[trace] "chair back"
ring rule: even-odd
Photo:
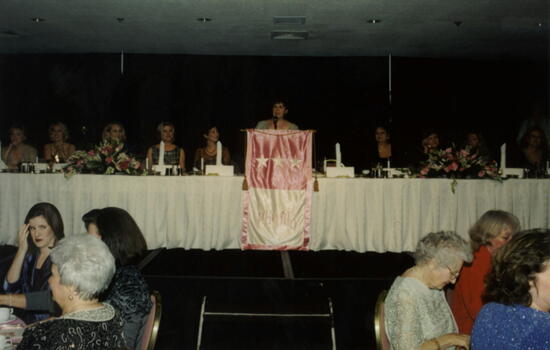
[[[155,346],[161,319],[162,309],[162,301],[160,293],[157,291],[152,291],[151,298],[152,306],[143,329],[140,346],[139,347],[140,350],[153,350]]]
[[[388,293],[388,290],[383,290],[378,296],[375,306],[374,319],[374,327],[376,343],[377,350],[391,350],[391,346],[389,340],[385,331],[384,310],[384,305],[386,297]]]

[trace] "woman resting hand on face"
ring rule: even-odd
[[[19,246],[5,279],[3,285],[5,293],[10,293],[25,294],[31,292],[35,292],[49,290],[48,279],[51,274],[51,267],[50,252],[57,242],[64,237],[64,231],[63,222],[60,214],[56,207],[49,203],[38,203],[29,210],[24,223],[19,230],[18,237]],[[22,318],[27,324],[50,317],[49,313],[43,312],[29,312],[22,314]]]

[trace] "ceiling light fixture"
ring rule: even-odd
[[[381,22],[383,20],[377,19],[368,19],[366,22],[369,24],[377,24]]]
[[[213,21],[212,20],[212,18],[204,17],[199,17],[201,18],[197,18],[197,21],[204,23],[209,22]]]
[[[33,17],[35,18],[31,18],[32,21],[36,23],[39,23],[45,21],[45,19],[43,18],[37,17]]]

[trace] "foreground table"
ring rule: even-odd
[[[412,251],[419,238],[429,232],[439,230],[455,230],[466,238],[468,228],[488,209],[501,209],[517,214],[523,228],[550,227],[550,180],[507,180],[501,183],[490,180],[458,180],[454,194],[451,189],[452,179],[335,179],[319,178],[319,192],[314,193],[312,213],[311,250],[337,249],[341,250],[391,252]],[[157,177],[86,175],[77,175],[68,180],[59,174],[21,174],[1,173],[0,178],[0,243],[15,244],[18,229],[31,206],[38,202],[47,201],[57,206],[63,216],[66,234],[84,232],[81,216],[91,209],[114,206],[128,210],[142,229],[150,249],[161,247],[195,249],[238,249],[241,224],[242,177],[185,176],[181,177]]]

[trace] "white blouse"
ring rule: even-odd
[[[397,277],[394,282],[387,296],[384,307],[384,319],[386,332],[393,350],[418,350],[424,342],[448,333],[456,333],[458,329],[443,291],[428,288],[423,282],[411,277]]]

